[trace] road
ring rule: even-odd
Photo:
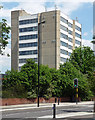
[[[1,120],[8,120],[3,118],[54,118],[53,117],[53,110],[52,106],[47,106],[49,107],[34,108],[22,107],[22,109],[18,109],[14,110],[16,109],[2,111],[2,117],[3,119]],[[58,116],[60,118],[66,118],[70,119],[68,118],[74,118],[72,119],[80,117],[85,115],[85,113],[88,113],[88,117],[87,117],[88,119],[90,115],[90,118],[93,118],[93,111],[92,113],[93,109],[93,104],[91,103],[92,104],[88,104],[72,105],[62,106],[62,105],[58,107],[57,105],[56,112],[56,116]],[[23,108],[27,108],[28,109],[23,109]],[[23,120],[24,120],[24,119],[20,119]],[[26,120],[28,119],[25,119]]]

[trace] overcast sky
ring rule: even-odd
[[[27,0],[0,0],[0,7],[2,4],[3,8],[1,9],[0,10],[0,22],[2,18],[8,19],[7,20],[8,23],[11,27],[11,11],[20,9],[19,10],[23,9],[27,12],[31,14],[33,14],[45,11],[45,7],[47,10],[48,11],[53,10],[55,9],[55,5],[56,5],[58,10],[59,8],[63,13],[67,15],[72,19],[76,19],[76,16],[78,20],[82,25],[82,44],[85,46],[90,46],[92,49],[92,42],[91,44],[93,33],[93,0],[31,0],[27,2]],[[0,56],[0,69],[1,73],[5,73],[4,72],[11,69],[11,57],[7,57],[6,55],[2,56]],[[9,43],[5,51],[5,54],[9,53],[11,53],[11,37],[9,40]]]

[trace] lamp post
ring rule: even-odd
[[[38,94],[37,107],[39,107],[39,83],[40,71],[40,33],[42,29],[41,24],[44,24],[45,22],[45,20],[41,21],[42,16],[41,15],[40,22],[38,24]]]
[[[39,35],[40,29],[39,31],[40,25],[40,23],[38,23],[38,96],[37,103],[37,107],[39,107],[39,70],[40,58],[39,59],[40,55],[39,49],[40,50],[39,48],[41,46],[39,45],[40,43],[39,39],[40,41]]]

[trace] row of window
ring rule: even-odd
[[[60,25],[60,28],[65,31],[72,35],[72,31],[70,30],[68,30],[68,28],[62,25]]]
[[[71,45],[67,45],[69,44],[62,41],[60,41],[61,46],[64,46],[70,49],[72,49],[72,46]]]
[[[69,20],[67,20],[61,16],[60,19],[61,21],[67,24],[68,24],[68,26],[72,28],[74,26],[69,22],[67,21]]]
[[[69,20],[67,20],[61,16],[60,19],[61,21],[67,24],[68,24],[68,26],[72,28],[74,26],[69,22],[67,21]],[[75,29],[79,31],[81,31],[81,28],[76,25],[75,24]]]
[[[73,25],[69,22],[68,21],[68,26],[72,28]]]
[[[62,41],[60,41],[60,45],[63,46],[68,47],[68,44]]]
[[[20,27],[19,32],[24,32],[37,31],[38,29],[38,27],[36,26],[33,27],[21,28]]]
[[[68,41],[71,42],[73,41],[73,39],[69,37],[68,36]]]
[[[75,36],[79,38],[81,38],[81,35],[75,32]]]
[[[72,31],[67,29],[66,27],[61,25],[61,29],[67,32],[71,35],[72,35]],[[66,39],[68,39],[68,36],[62,33],[61,33],[60,37]],[[75,32],[75,36],[79,38],[81,38],[81,35]]]
[[[19,25],[29,24],[33,23],[37,23],[38,22],[38,18],[34,18],[36,19],[32,19],[22,20],[19,21]]]
[[[60,37],[65,39],[71,42],[72,42],[73,39],[62,33],[60,33]],[[72,31],[69,30],[69,32],[68,30],[69,34],[72,34]]]
[[[72,46],[70,45],[67,46],[69,47],[67,48],[72,49]]]
[[[77,40],[75,40],[75,43],[79,45],[81,45],[81,42]]]
[[[61,16],[60,19],[61,21],[67,24],[68,24],[68,20],[67,20]]]
[[[33,39],[37,39],[38,38],[37,34],[33,34],[35,35],[29,35],[19,36],[19,40],[24,40]]]
[[[67,55],[68,55],[68,51],[61,49],[60,48],[60,53]]]
[[[68,32],[68,28],[62,25],[60,25],[60,28],[65,31]]]
[[[29,58],[24,58],[26,59],[19,59],[19,63],[26,63],[26,60]],[[34,61],[37,62],[38,62],[38,59],[37,58],[33,58]]]
[[[62,62],[66,62],[67,59],[62,57],[60,57],[60,61]]]
[[[68,32],[71,36],[72,35],[72,31],[70,30],[68,30]]]
[[[71,42],[73,41],[73,39],[62,33],[61,32],[60,37],[65,39]]]
[[[68,40],[68,36],[62,33],[60,33],[60,37]]]
[[[32,55],[37,54],[37,50],[31,50],[27,51],[19,51],[19,55]]]
[[[81,31],[81,28],[76,25],[75,24],[75,29],[79,31]]]
[[[19,48],[30,47],[36,47],[38,45],[37,42],[32,42],[34,43],[21,43],[19,44]]]
[[[60,48],[60,53],[70,56],[71,56],[71,53],[65,50],[61,49]]]

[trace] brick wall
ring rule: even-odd
[[[24,104],[28,104],[37,103],[37,99],[33,99],[19,98],[9,98],[5,99],[0,99],[0,103],[3,103],[0,105],[4,106],[9,105],[13,105]],[[49,99],[40,98],[39,101],[41,103],[54,103],[55,102],[55,98],[53,97]],[[60,102],[69,102],[70,100],[70,98],[60,98]],[[57,103],[58,99],[58,97],[56,101]]]

